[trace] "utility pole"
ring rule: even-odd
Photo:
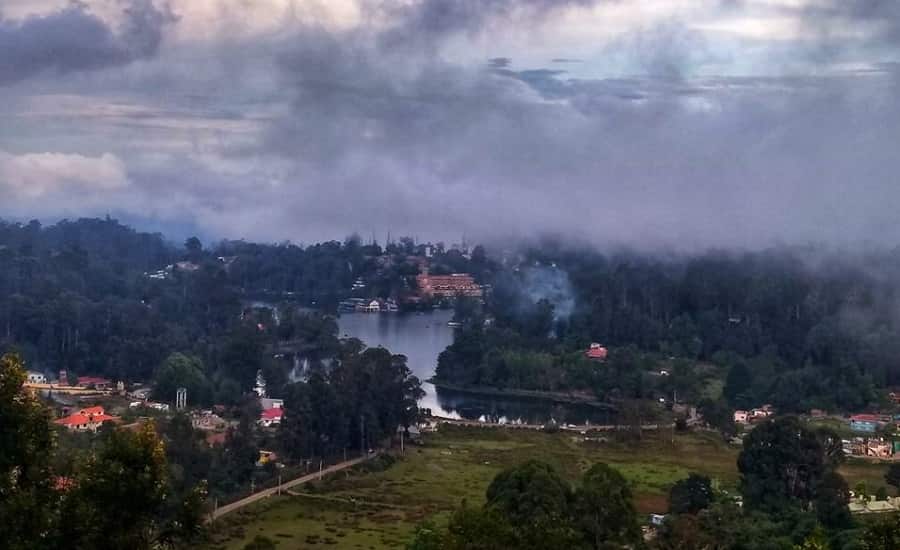
[[[360,450],[361,456],[365,456],[365,449],[364,428],[364,419],[363,415],[360,415]]]
[[[405,453],[404,452],[404,434],[405,430],[401,430],[400,433],[400,440],[401,454]]]

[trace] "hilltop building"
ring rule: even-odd
[[[599,343],[591,343],[588,350],[586,350],[585,354],[589,359],[602,361],[606,359],[608,355],[608,350]]]
[[[419,290],[422,296],[427,297],[437,297],[441,298],[448,297],[456,297],[461,296],[479,298],[483,297],[483,290],[481,286],[476,283],[471,275],[466,273],[456,273],[448,275],[432,275],[426,272],[418,275],[416,279]]]

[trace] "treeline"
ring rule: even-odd
[[[615,468],[601,463],[589,467],[575,487],[548,464],[531,460],[498,474],[488,488],[482,507],[463,503],[452,515],[446,525],[422,524],[406,549],[411,550],[460,550],[474,548],[536,550],[576,549],[593,550],[639,549],[652,550],[884,550],[900,547],[900,520],[889,513],[880,518],[854,518],[849,511],[850,491],[838,469],[843,460],[839,436],[828,430],[812,430],[796,417],[784,417],[761,424],[746,437],[738,460],[740,496],[717,489],[708,477],[694,473],[674,484],[669,493],[669,515],[648,537],[642,535],[629,484]]]
[[[900,384],[900,345],[897,307],[900,291],[900,251],[845,254],[814,248],[781,248],[757,252],[735,253],[716,251],[687,258],[631,254],[605,255],[590,249],[573,249],[557,245],[528,249],[513,265],[492,277],[493,291],[482,312],[469,307],[462,316],[470,320],[442,358],[438,376],[462,385],[482,383],[543,389],[554,386],[592,388],[584,382],[585,363],[574,354],[596,341],[613,349],[630,346],[665,359],[673,357],[718,365],[723,373],[735,369],[729,394],[737,405],[747,406],[771,401],[783,410],[862,409],[877,398],[876,390]],[[541,281],[563,278],[565,285],[550,287]],[[517,364],[528,377],[508,374]],[[535,270],[553,276],[534,277]]]
[[[35,221],[25,224],[0,222],[0,349],[20,350],[31,368],[54,375],[63,369],[73,374],[103,375],[121,381],[148,381],[166,357],[176,351],[202,358],[213,386],[200,390],[205,402],[229,398],[251,387],[257,370],[267,368],[260,351],[278,340],[305,339],[304,332],[329,333],[320,320],[296,313],[296,306],[312,306],[327,311],[352,293],[355,280],[364,280],[363,296],[396,297],[415,292],[415,278],[425,246],[406,239],[383,246],[362,243],[358,237],[306,246],[223,241],[206,249],[196,237],[178,245],[167,242],[160,234],[140,233],[109,218],[68,221],[45,227]],[[436,272],[472,269],[481,273],[490,267],[482,249],[469,260],[457,250],[445,250],[442,245],[433,248],[431,266]],[[250,334],[246,329],[251,323],[242,315],[249,301],[257,299],[284,305],[280,324],[264,318],[262,334]],[[315,361],[335,344],[311,337],[311,349],[304,350]]]

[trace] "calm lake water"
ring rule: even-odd
[[[431,409],[433,414],[447,417],[502,422],[544,423],[552,419],[565,424],[582,424],[587,421],[599,424],[609,423],[613,420],[609,411],[581,405],[562,405],[539,399],[484,396],[436,388],[425,381],[434,375],[438,356],[453,340],[453,329],[446,325],[453,315],[451,311],[438,310],[430,313],[414,314],[381,313],[377,314],[357,313],[342,314],[338,319],[340,335],[358,338],[371,347],[382,346],[394,353],[407,355],[409,369],[423,382],[422,386],[426,394],[420,401],[420,407]]]

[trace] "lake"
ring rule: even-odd
[[[544,423],[552,419],[565,424],[582,424],[588,421],[597,424],[611,423],[614,413],[586,405],[558,404],[543,399],[485,396],[438,388],[424,381],[434,376],[438,355],[453,342],[453,329],[446,324],[452,317],[452,311],[438,310],[429,313],[419,314],[380,313],[345,313],[338,317],[340,335],[358,338],[370,347],[381,346],[396,354],[404,354],[408,359],[408,365],[413,374],[423,381],[422,385],[425,395],[420,401],[420,407],[431,409],[433,414],[451,418],[497,422],[520,422],[532,424]]]

